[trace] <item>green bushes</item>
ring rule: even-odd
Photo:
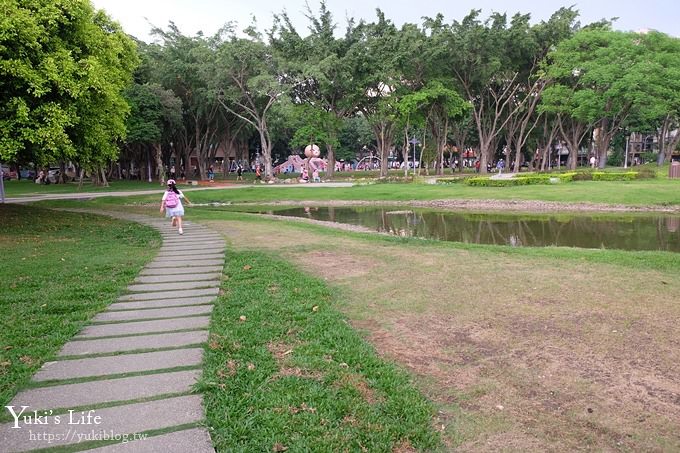
[[[573,178],[574,181],[589,181],[593,180],[600,181],[628,181],[636,179],[652,179],[657,177],[657,170],[653,168],[639,167],[634,171],[623,172],[615,171],[593,171],[589,169],[578,170],[575,174]]]
[[[467,179],[471,179],[461,176],[459,177],[458,177],[437,178],[436,181],[437,184],[458,184],[462,183]]]
[[[637,179],[650,179],[657,178],[658,174],[657,173],[657,169],[653,168],[644,167],[637,170],[636,169],[638,176],[637,174]]]
[[[500,187],[515,186],[532,185],[551,184],[557,182],[571,182],[576,173],[570,172],[572,173],[567,173],[554,175],[546,174],[537,174],[521,175],[508,179],[492,179],[488,177],[481,177],[469,178],[465,180],[465,184],[476,187]]]
[[[588,171],[578,171],[580,172],[576,172],[573,178],[574,181],[593,181],[592,172]]]
[[[560,182],[570,182],[574,181],[577,174],[576,172],[565,172],[567,173],[560,174],[559,177],[560,178]]]
[[[630,181],[634,180],[638,178],[638,172],[634,172],[629,172],[622,173],[602,172],[592,172],[592,181]]]
[[[589,171],[575,171],[558,174],[536,174],[518,175],[513,178],[505,179],[492,179],[488,177],[475,177],[466,179],[465,184],[476,187],[501,187],[531,185],[549,184],[558,182],[565,183],[576,181],[632,181],[638,179],[656,178],[656,172],[650,169],[640,169],[639,171],[617,172]]]

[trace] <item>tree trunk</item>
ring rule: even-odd
[[[166,178],[165,168],[162,161],[162,148],[160,143],[154,143],[153,146],[156,165],[156,172],[159,182],[161,186],[165,186],[165,182]]]
[[[272,152],[273,146],[270,142],[265,152],[263,149],[263,156],[265,167],[264,169],[265,179],[270,180],[273,176]]]
[[[407,121],[406,126],[404,130],[404,140],[403,145],[402,152],[404,167],[404,177],[408,177],[409,151],[409,145],[408,132],[409,128],[410,118],[408,118]],[[414,175],[415,173],[415,166],[414,168]]]
[[[495,153],[496,145],[496,141],[488,137],[486,141],[480,141],[480,173],[487,174],[487,165],[493,161],[493,157]]]
[[[372,127],[376,138],[378,154],[381,160],[380,165],[380,177],[382,178],[387,177],[388,171],[388,163],[389,149],[392,144],[394,124],[386,120],[382,120],[378,123],[373,125]]]
[[[272,163],[271,152],[273,148],[273,142],[272,144],[265,126],[260,129],[260,138],[262,154],[262,158],[264,161],[264,176],[266,180],[272,179],[273,174],[273,167]]]
[[[577,166],[578,156],[578,152],[580,145],[589,129],[589,126],[584,123],[571,119],[566,119],[560,116],[557,120],[561,138],[566,144],[569,149],[569,155],[567,165],[570,170],[575,170]]]
[[[673,119],[671,115],[667,115],[662,125],[659,140],[659,152],[657,158],[657,164],[660,166],[664,164],[667,159],[671,156],[680,139],[680,131],[671,139],[669,139],[668,134],[673,128]]]
[[[65,171],[66,167],[64,161],[60,161],[59,166],[60,170],[60,174],[58,180],[57,178],[57,183],[61,183],[62,184],[66,183],[66,176]]]
[[[380,178],[384,178],[388,176],[388,163],[389,149],[390,143],[383,143],[379,152],[381,160],[380,163]]]
[[[101,186],[105,187],[109,187],[109,184],[103,167],[99,167],[99,171],[101,174]]]
[[[611,125],[608,118],[605,118],[600,121],[600,126],[598,129],[596,144],[598,157],[598,168],[602,169],[606,167],[607,154],[609,149],[609,145],[611,141],[613,133],[611,129]]]
[[[480,143],[480,151],[479,155],[480,163],[479,170],[480,174],[486,174],[488,173],[487,168],[489,162],[488,158],[487,151],[484,147],[483,149]]]

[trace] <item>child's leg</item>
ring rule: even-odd
[[[177,216],[178,226],[179,227],[178,230],[179,234],[183,234],[182,222],[182,218],[181,216]]]

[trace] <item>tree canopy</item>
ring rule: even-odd
[[[554,148],[569,148],[569,166],[576,166],[578,152],[591,141],[603,166],[614,136],[622,131],[650,131],[658,136],[660,164],[678,147],[677,135],[669,133],[680,125],[680,40],[661,33],[615,32],[607,20],[581,27],[575,8],[560,8],[547,20],[532,24],[530,14],[493,13],[485,17],[479,9],[449,23],[442,14],[398,27],[379,9],[374,21],[348,19],[341,28],[323,0],[316,11],[307,6],[308,33],[299,33],[285,12],[274,15],[274,26],[261,35],[254,24],[241,31],[230,21],[213,36],[186,36],[171,22],[166,29],[154,29],[157,42],[137,45],[111,20],[85,0],[0,0],[6,14],[0,21],[0,97],[0,159],[41,162],[72,161],[94,169],[116,159],[120,148],[139,164],[152,146],[160,167],[174,155],[187,165],[197,159],[199,175],[204,175],[219,146],[241,159],[251,159],[257,151],[267,177],[273,176],[274,160],[298,151],[311,141],[320,143],[328,156],[331,177],[337,151],[349,158],[352,146],[373,147],[382,161],[381,174],[386,175],[389,156],[408,155],[408,138],[417,135],[432,157],[433,168],[441,174],[446,153],[474,146],[484,172],[488,163],[500,158],[511,160],[516,171],[526,158],[550,164]],[[371,143],[366,144],[366,125],[373,131]]]
[[[72,160],[84,166],[94,167],[116,158],[118,151],[118,143],[126,134],[125,119],[129,109],[122,93],[131,81],[132,73],[139,61],[134,42],[103,12],[94,9],[88,0],[0,0],[0,8],[4,11],[0,26],[0,158],[12,160],[22,155],[43,163],[59,160]]]

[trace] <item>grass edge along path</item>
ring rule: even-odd
[[[135,223],[92,214],[61,212],[20,205],[0,205],[0,246],[2,253],[0,266],[0,403],[5,404],[22,388],[26,387],[32,375],[47,361],[53,358],[63,345],[89,323],[90,319],[115,299],[137,275],[143,266],[155,256],[161,242],[159,233],[152,228]]]
[[[209,428],[216,451],[362,451],[382,452],[421,450],[431,451],[442,449],[441,440],[433,425],[434,407],[415,389],[406,373],[380,358],[372,347],[356,333],[334,306],[338,302],[331,290],[320,280],[306,275],[290,264],[265,253],[232,251],[227,261],[223,295],[216,301],[210,329],[210,337],[204,360],[204,375],[198,387],[203,394]]]

